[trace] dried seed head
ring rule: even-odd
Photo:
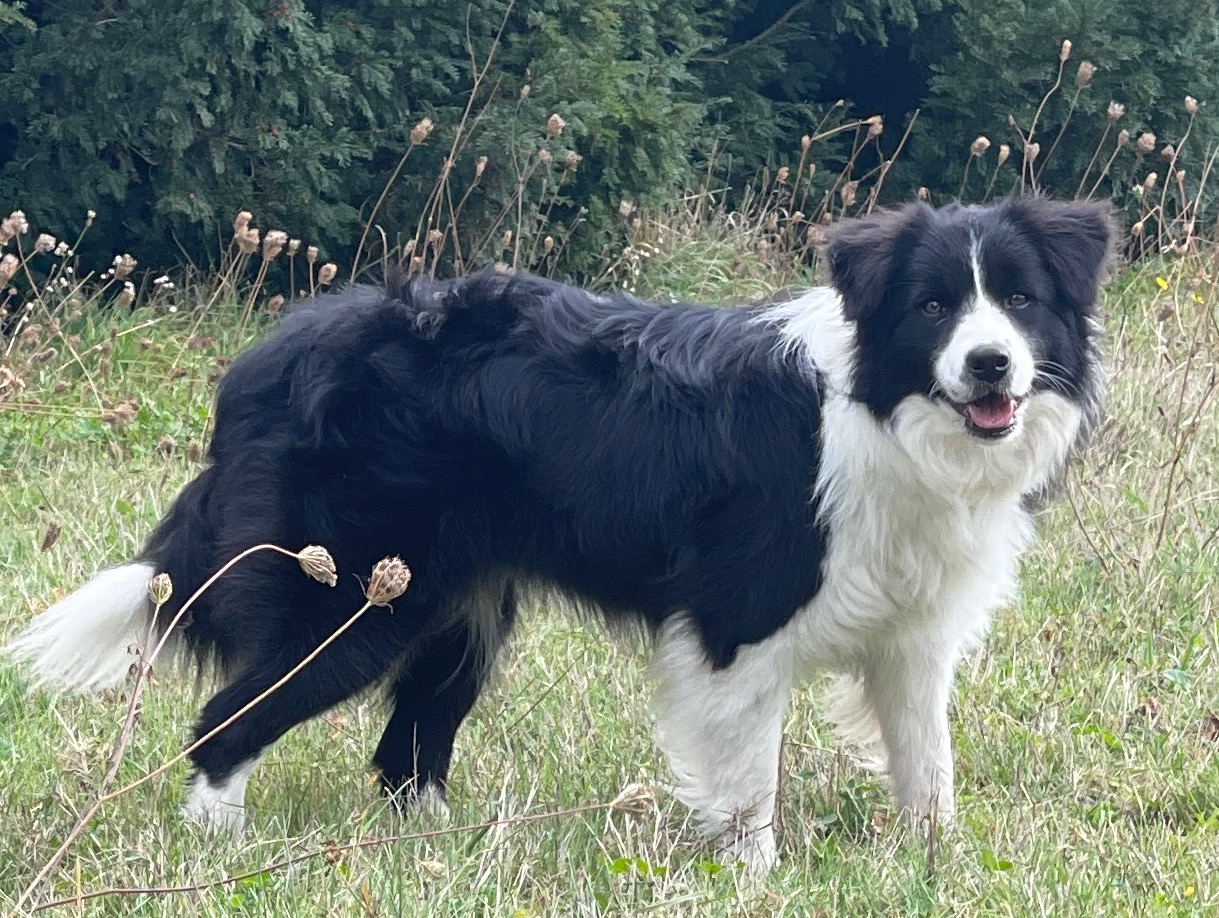
[[[374,566],[371,578],[365,591],[365,596],[371,604],[381,606],[387,605],[406,591],[411,578],[411,572],[405,563],[398,557],[384,558]]]
[[[433,130],[434,124],[430,118],[424,116],[412,129],[409,136],[411,145],[418,145],[423,143]]]
[[[925,186],[920,186],[917,190],[917,199],[924,201],[928,201],[930,197],[929,189]]]
[[[1097,68],[1089,61],[1086,60],[1081,62],[1078,68],[1075,80],[1077,88],[1082,89],[1089,85],[1093,78]]]
[[[840,191],[841,200],[843,207],[850,207],[855,203],[859,184],[858,180],[845,182]]]
[[[624,218],[629,218],[636,212],[636,205],[632,202],[628,200],[624,200],[620,202],[618,210],[620,216]]]
[[[1144,220],[1140,220],[1133,224],[1130,231],[1133,236],[1140,237],[1144,234]],[[1141,191],[1141,187],[1137,190]]]
[[[552,236],[548,235],[544,238],[543,245],[545,254],[550,254],[553,250],[555,242]]]
[[[1149,154],[1155,150],[1157,139],[1155,134],[1151,132],[1143,132],[1139,137],[1137,141],[1136,148],[1140,154]]]
[[[647,814],[655,811],[656,801],[656,795],[654,791],[642,784],[632,783],[623,789],[612,802],[611,806],[615,811],[636,814]]]
[[[1184,169],[1181,169],[1176,172],[1175,176],[1175,180],[1179,186],[1184,183],[1185,176],[1186,174]]]
[[[970,147],[970,151],[971,155],[978,157],[982,156],[988,149],[991,142],[986,136],[980,134],[973,142]]]
[[[265,312],[269,315],[273,316],[278,315],[286,303],[286,298],[282,295],[274,295],[267,303]]]
[[[790,174],[790,170],[788,166],[783,166],[778,169],[776,176],[777,182],[781,184],[787,182]]]
[[[30,227],[23,211],[15,210],[0,223],[0,245],[5,244],[15,237],[27,233]]]
[[[237,215],[234,220],[233,227],[235,236],[241,236],[248,228],[253,216],[251,212],[242,209]]]
[[[272,230],[267,233],[263,243],[263,261],[270,261],[279,256],[288,243],[288,237],[286,232],[278,230]]]
[[[485,171],[488,161],[488,157],[484,155],[477,158],[475,170],[475,178],[480,179]]]
[[[1072,47],[1072,43],[1068,38],[1062,41],[1060,48],[1059,57],[1060,63],[1066,61],[1070,56]]]
[[[17,272],[20,266],[18,259],[13,254],[7,254],[0,257],[0,286],[7,284]]]
[[[412,275],[419,273],[423,270],[425,263],[423,256],[416,255],[411,258],[410,262],[409,273]]]
[[[574,171],[583,158],[580,154],[573,150],[569,150],[564,154],[563,163],[564,168],[568,171]]]
[[[1142,187],[1145,192],[1151,192],[1155,187],[1158,181],[1158,174],[1155,172],[1149,172],[1143,182]]]
[[[513,231],[509,229],[504,231],[501,238],[501,249],[506,250],[511,247],[513,240]]]
[[[1176,156],[1176,152],[1174,148],[1171,144],[1167,144],[1161,149],[1160,154],[1167,161],[1172,162]]]
[[[1117,136],[1116,145],[1119,149],[1128,144],[1131,135],[1128,129],[1122,129]]]
[[[1031,163],[1036,159],[1040,152],[1040,144],[1036,142],[1025,143],[1023,154],[1026,162]]]
[[[867,138],[872,139],[878,137],[882,134],[884,129],[883,120],[883,116],[879,115],[874,115],[864,121],[868,125]]]
[[[1005,143],[999,145],[997,159],[997,167],[1003,165],[1010,156],[1010,146]]]
[[[538,155],[539,161],[544,164],[549,163],[552,159],[552,155],[549,150],[544,148],[539,150]]]
[[[239,251],[242,255],[250,255],[258,251],[260,243],[260,231],[256,228],[249,228],[236,237]]]
[[[37,253],[44,253],[53,251],[56,247],[57,241],[54,236],[43,233],[38,236],[35,243],[34,250]]]
[[[172,456],[177,448],[177,442],[171,435],[165,434],[158,442],[156,448],[158,452],[167,457]]]
[[[434,247],[438,245],[443,240],[443,232],[436,228],[430,230],[427,237],[428,243]]]
[[[118,296],[119,303],[123,306],[130,306],[135,298],[136,292],[134,284],[130,281],[125,281],[123,287]]]
[[[317,581],[333,587],[337,584],[337,571],[333,558],[327,549],[319,545],[310,545],[298,552],[297,559],[302,569],[308,576]]]
[[[806,134],[801,137],[801,148],[802,152],[807,152],[811,145],[812,141],[811,136]]]
[[[319,269],[318,280],[318,285],[328,285],[336,278],[338,269],[336,264],[332,262],[327,262]]]
[[[1125,105],[1115,101],[1111,101],[1108,106],[1107,115],[1109,122],[1117,122],[1125,113]]]
[[[1198,102],[1194,97],[1187,95],[1184,100],[1185,109],[1189,115],[1193,116],[1198,112]]]
[[[553,113],[548,119],[546,127],[546,137],[549,139],[559,136],[562,132],[566,125],[565,121],[558,113]]]
[[[155,606],[160,607],[165,605],[173,594],[173,586],[170,574],[161,571],[149,581],[148,588],[149,596]]]
[[[306,250],[306,260],[309,265],[315,264],[319,255],[319,250],[317,246],[309,246]]]
[[[531,90],[530,84],[526,83],[521,88],[519,94],[519,99],[523,101],[529,98]]]

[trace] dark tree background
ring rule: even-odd
[[[214,260],[235,211],[250,208],[264,228],[279,227],[320,245],[330,258],[350,257],[370,208],[408,144],[411,128],[425,115],[436,124],[377,216],[410,237],[458,128],[472,85],[472,58],[481,67],[504,29],[469,120],[454,183],[465,188],[481,155],[488,169],[464,213],[472,234],[509,199],[518,179],[519,161],[542,143],[548,115],[559,112],[568,125],[556,144],[584,157],[550,207],[555,227],[578,225],[567,266],[579,274],[620,228],[619,201],[662,201],[697,181],[711,156],[735,188],[743,187],[764,167],[793,163],[800,140],[842,98],[833,116],[884,114],[883,150],[891,156],[915,108],[921,112],[886,184],[886,197],[898,200],[924,185],[943,195],[956,195],[971,140],[981,133],[1019,149],[1008,115],[1025,127],[1054,76],[1061,39],[1075,43],[1063,88],[1041,116],[1039,135],[1051,139],[1066,119],[1078,60],[1098,67],[1041,178],[1048,190],[1071,195],[1103,129],[1110,99],[1127,105],[1123,126],[1174,143],[1186,127],[1185,94],[1204,102],[1189,149],[1202,151],[1217,138],[1205,101],[1219,98],[1219,23],[1215,0],[1164,0],[1153,8],[1134,0],[602,0],[474,0],[468,5],[440,0],[67,0],[0,3],[0,207],[24,209],[36,225],[69,232],[90,208],[99,214],[90,238],[107,253],[129,248],[147,264]],[[1102,190],[1124,194],[1141,164],[1131,152]],[[826,174],[849,152],[846,135],[817,153]]]

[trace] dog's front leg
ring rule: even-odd
[[[773,824],[783,718],[792,686],[792,667],[784,640],[778,636],[740,649],[732,665],[713,671],[691,626],[676,623],[663,628],[654,667],[660,682],[655,698],[658,743],[668,758],[676,779],[675,796],[693,810],[703,832],[716,846],[718,859],[731,865],[741,860],[752,873],[765,874],[778,860]]]
[[[873,710],[887,754],[889,777],[896,805],[906,819],[916,823],[931,815],[940,824],[950,823],[955,815],[954,768],[947,712],[958,651],[955,642],[941,634],[903,633],[894,635],[871,646],[862,668],[863,690]]]

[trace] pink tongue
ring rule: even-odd
[[[978,428],[988,430],[1002,429],[1008,427],[1012,422],[1015,410],[1015,402],[1009,398],[1000,400],[970,403],[965,406],[969,420]]]

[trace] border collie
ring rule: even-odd
[[[373,762],[395,800],[442,802],[456,732],[475,702],[528,594],[551,589],[606,618],[644,622],[655,643],[657,740],[675,772],[675,789],[723,858],[765,872],[778,858],[772,826],[784,712],[795,684],[824,669],[839,673],[830,712],[847,736],[881,753],[897,807],[910,819],[950,820],[955,812],[948,709],[955,665],[1015,591],[1018,559],[1032,536],[1032,511],[1097,416],[1104,382],[1095,309],[1115,236],[1109,209],[1095,204],[1015,197],[993,206],[911,206],[841,223],[825,248],[832,284],[780,305],[752,308],[652,305],[621,295],[604,297],[536,277],[483,273],[450,282],[419,280],[346,290],[301,307],[234,363],[219,388],[209,466],[185,487],[136,560],[106,571],[32,622],[8,649],[42,685],[88,691],[121,684],[151,613],[146,584],[165,571],[176,586],[160,622],[226,561],[256,543],[328,547],[340,571],[334,589],[303,576],[293,559],[259,553],[228,571],[198,603],[180,637],[197,655],[218,661],[225,685],[204,707],[195,735],[207,733],[278,680],[348,618],[363,600],[359,579],[383,556],[400,555],[414,572],[410,588],[389,612],[367,614],[288,683],[194,752],[186,815],[212,825],[241,826],[246,784],[261,755],[287,730],[371,686],[386,684],[393,708]]]

